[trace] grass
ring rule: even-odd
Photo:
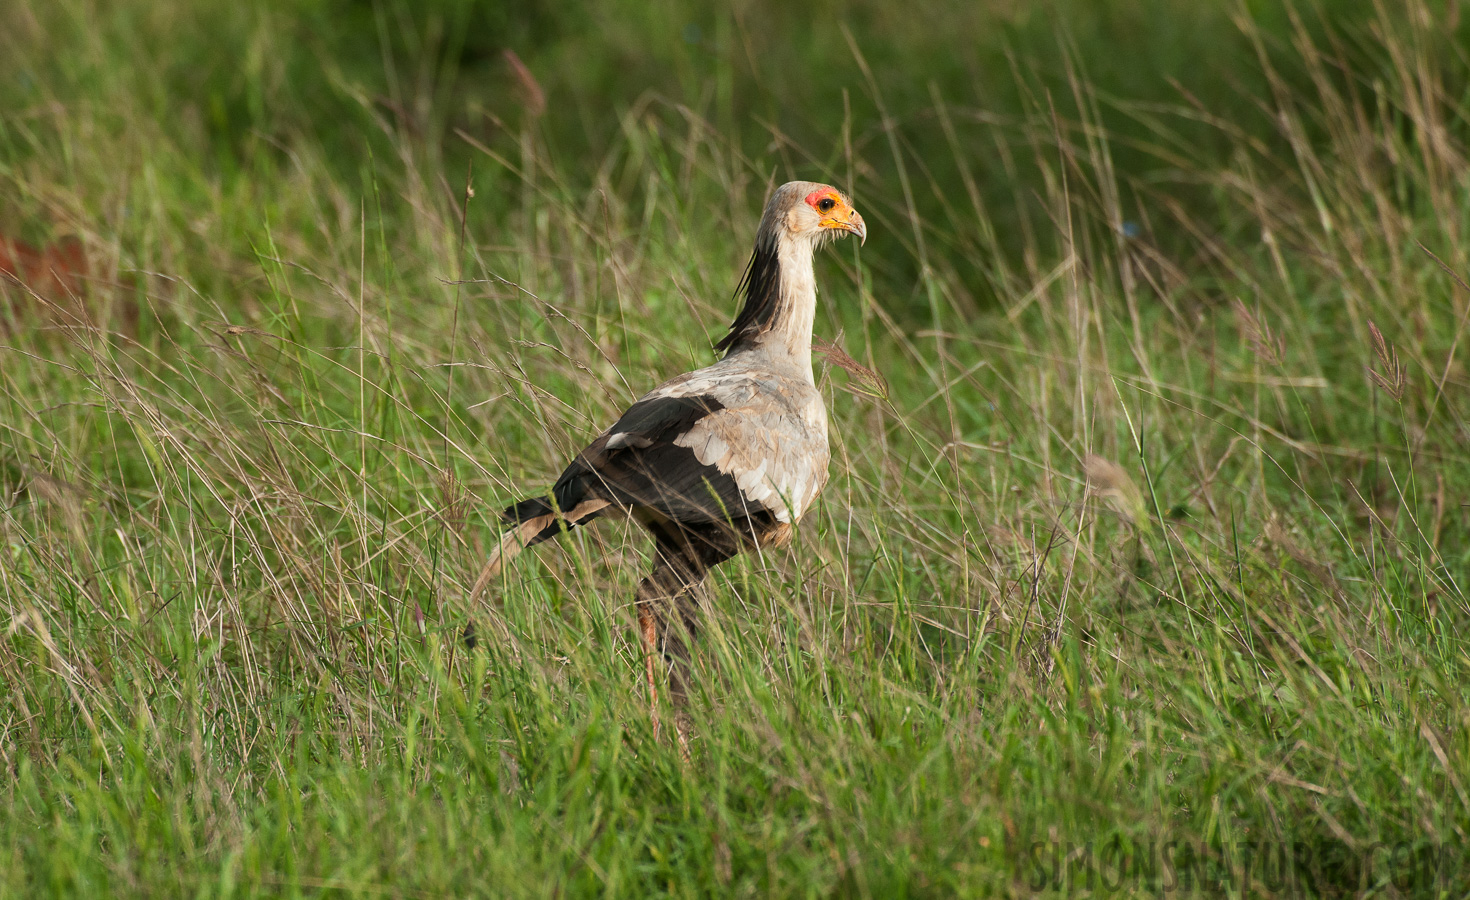
[[[650,20],[648,50],[547,8],[487,32],[470,5],[236,4],[19,0],[0,14],[0,232],[43,248],[78,240],[89,263],[78,288],[95,326],[7,281],[0,355],[0,760],[0,895],[960,896],[1053,894],[1414,895],[1465,888],[1469,772],[1470,403],[1467,399],[1467,64],[1450,9],[1426,2],[1275,10],[1173,3],[1055,4],[1052,17],[986,4],[940,35],[862,3],[831,6],[847,27],[744,49],[780,13],[766,3],[714,22],[671,2]],[[463,650],[464,595],[496,533],[494,510],[538,487],[632,398],[661,379],[710,360],[768,186],[794,176],[849,186],[874,238],[824,255],[818,330],[871,370],[823,364],[834,442],[832,482],[790,549],[722,566],[704,614],[692,764],[650,734],[629,601],[648,549],[632,530],[606,525],[521,557],[476,616],[483,650]],[[513,34],[531,79],[499,63],[500,34]]]

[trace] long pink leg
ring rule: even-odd
[[[660,723],[658,711],[658,695],[655,659],[659,653],[657,621],[652,609],[646,604],[640,603],[638,609],[640,637],[644,652],[652,728],[655,740],[660,736]]]

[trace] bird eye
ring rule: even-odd
[[[817,205],[818,211],[825,213],[830,211],[836,206],[836,201],[830,196],[819,201]]]

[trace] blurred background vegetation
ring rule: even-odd
[[[1458,3],[1424,5],[1425,23],[1383,0],[1334,0],[1325,3],[1039,0],[778,3],[745,1],[718,11],[678,0],[497,4],[460,0],[295,0],[218,5],[181,0],[169,3],[17,5],[8,12],[8,75],[0,90],[9,118],[10,160],[55,151],[29,123],[52,104],[90,103],[99,129],[156,128],[199,167],[199,176],[226,189],[289,167],[292,147],[306,141],[336,175],[352,178],[397,153],[393,137],[406,132],[422,143],[423,163],[457,174],[478,158],[480,188],[519,199],[518,174],[486,162],[471,140],[520,165],[527,140],[567,193],[608,185],[629,196],[640,189],[641,157],[629,130],[712,130],[722,150],[762,181],[798,175],[831,178],[869,201],[893,238],[870,255],[889,302],[919,311],[920,231],[937,245],[929,264],[944,266],[975,305],[994,306],[999,269],[1061,242],[1047,218],[1045,162],[1060,160],[1059,142],[1107,138],[1106,163],[1121,192],[1112,209],[1135,230],[1159,219],[1161,201],[1181,206],[1227,241],[1249,227],[1202,173],[1227,168],[1247,146],[1272,160],[1302,139],[1329,152],[1331,122],[1306,99],[1324,89],[1358,100],[1374,113],[1377,96],[1403,74],[1384,42],[1385,33],[1418,32],[1415,64],[1430,66],[1452,96],[1466,90]],[[1172,252],[1188,253],[1191,239],[1164,221],[1146,236]],[[1298,135],[1284,128],[1274,98],[1303,98]],[[514,202],[473,203],[470,216],[505,217]],[[748,202],[748,198],[677,197],[682,204]],[[1285,172],[1279,188],[1303,191],[1300,179]],[[10,211],[28,229],[36,219]]]

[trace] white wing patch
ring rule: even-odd
[[[624,432],[619,432],[609,436],[604,448],[609,451],[627,448],[645,448],[653,444],[650,439],[641,435]]]

